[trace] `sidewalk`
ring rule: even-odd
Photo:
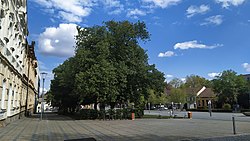
[[[74,120],[64,116],[60,116],[52,113],[45,115],[42,121],[39,119],[39,115],[29,118],[24,118],[16,121],[3,128],[0,128],[0,141],[7,141],[15,140],[20,141],[25,141],[29,140],[36,141],[40,140],[59,141],[75,139],[93,138],[97,140],[116,141],[143,140],[154,141],[177,140],[206,140],[210,141],[217,140],[250,140],[250,122],[240,122],[236,123],[237,132],[237,136],[232,135],[232,123],[229,121],[217,121],[213,120],[189,119],[137,119],[133,121],[129,120],[113,120],[109,121],[95,120]],[[217,138],[222,137],[224,138]]]

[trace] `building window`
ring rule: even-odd
[[[16,107],[16,86],[14,86],[13,95],[12,93],[13,99],[13,107]]]
[[[11,115],[12,103],[13,98],[12,97],[13,92],[12,88],[13,90],[12,85],[11,83],[9,86],[8,93],[7,91],[8,95],[8,99],[7,112],[7,116],[10,116]]]
[[[11,109],[13,109],[14,105],[14,90],[12,90],[11,101]]]
[[[1,108],[1,109],[5,109],[5,101],[6,87],[6,80],[3,80],[2,90],[1,95],[1,106],[0,104]]]

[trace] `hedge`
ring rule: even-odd
[[[134,112],[136,118],[142,118],[144,114],[144,110],[142,109],[136,108],[138,109],[131,109],[125,108],[123,109],[116,109],[102,110],[98,111],[93,109],[83,109],[79,111],[80,112],[75,115],[78,116],[74,118],[78,119],[82,119],[84,120],[88,119],[92,120],[97,119],[103,119],[103,120],[107,119],[111,120],[116,119],[131,119],[131,113]]]
[[[196,112],[194,111],[201,112],[209,112],[209,110],[207,109],[186,109],[186,111],[193,111]],[[212,109],[212,112],[232,112],[232,110],[220,109]]]
[[[229,113],[234,111],[231,109],[212,109],[212,112],[228,112]],[[207,109],[186,109],[186,111],[191,111],[204,112],[209,112],[209,110]],[[250,112],[250,109],[242,109],[239,111],[243,113],[244,112]]]

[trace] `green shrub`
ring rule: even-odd
[[[142,118],[144,114],[144,109],[140,108],[135,108],[137,109],[134,109],[136,119],[137,118]]]
[[[123,119],[130,119],[131,117],[131,113],[129,109],[125,108],[123,109],[122,110]]]
[[[91,120],[97,119],[98,115],[98,111],[93,109],[83,109],[81,110],[80,111],[80,119],[93,119]]]
[[[105,110],[101,110],[99,111],[98,112],[98,119],[105,119],[106,117],[105,118],[106,114],[106,111]]]
[[[126,108],[122,109],[116,109],[102,110],[98,111],[93,109],[83,109],[78,112],[76,116],[77,116],[77,119],[81,119],[85,120],[92,119],[90,120],[99,119],[131,119],[131,113],[134,112],[136,118],[142,118],[144,114],[144,110],[139,108],[133,109]]]
[[[122,119],[123,118],[122,115],[123,117],[122,109],[116,109],[116,119]]]
[[[241,112],[250,112],[250,109],[241,109]]]
[[[223,105],[223,109],[228,110],[232,109],[231,108],[231,105],[227,103]]]

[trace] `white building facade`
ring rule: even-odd
[[[27,115],[33,112],[35,104],[35,98],[37,94],[38,86],[37,61],[35,56],[34,49],[35,44],[33,41],[31,45],[28,45],[27,38],[28,34],[27,23],[27,0],[1,0],[0,3],[0,125],[4,125],[16,119],[22,117],[26,113]]]

